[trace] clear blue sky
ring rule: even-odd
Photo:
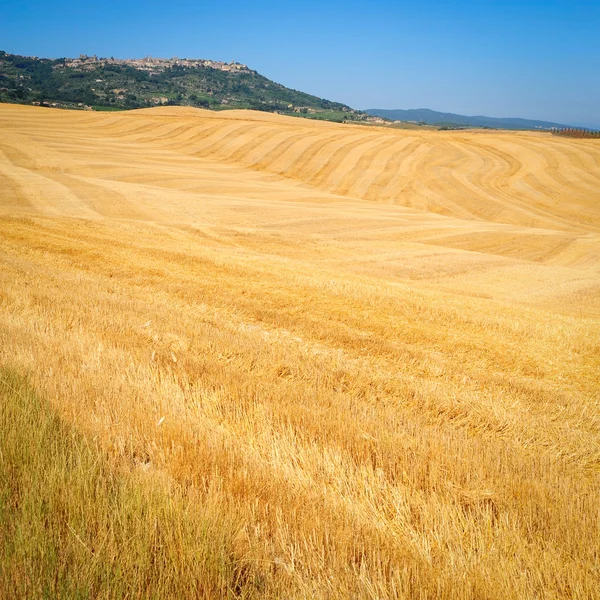
[[[32,0],[25,2],[0,0],[0,49],[19,54],[47,57],[75,56],[81,53],[120,57],[161,56],[196,57],[243,62],[268,77],[286,85],[359,108],[423,108],[467,114],[535,118],[600,128],[600,0],[502,0],[456,1],[424,0],[417,2],[374,0],[370,2],[295,1],[213,2],[181,0],[176,2],[149,0],[142,2],[105,0],[101,2]]]

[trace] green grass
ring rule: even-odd
[[[125,108],[120,106],[93,105],[92,105],[92,107],[95,111],[108,112],[120,112],[128,109]]]
[[[315,120],[322,120],[336,122],[340,123],[347,120],[350,121],[354,115],[351,113],[340,111],[318,111],[314,113],[298,113],[289,111],[291,112],[284,112],[285,116],[290,116]]]
[[[142,469],[116,469],[109,456],[94,441],[83,436],[59,418],[50,405],[35,393],[26,379],[12,372],[0,369],[0,598],[233,598],[266,597],[267,591],[261,588],[261,576],[235,555],[233,549],[236,526],[187,498],[182,490]]]

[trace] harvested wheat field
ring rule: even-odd
[[[600,596],[600,141],[501,131],[415,131],[333,124],[241,111],[219,113],[181,108],[161,108],[123,113],[89,113],[0,104],[0,596],[71,598],[351,598],[592,599]]]

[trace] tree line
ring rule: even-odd
[[[576,138],[596,138],[600,139],[600,131],[592,131],[582,128],[552,128],[551,130],[552,134],[557,135]]]

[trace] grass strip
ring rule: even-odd
[[[38,396],[25,378],[9,370],[0,368],[0,598],[245,598],[270,596],[259,573],[236,555],[235,542],[239,529],[196,499],[194,503],[184,491],[148,469],[117,469],[96,441],[88,439],[59,417],[48,402]]]

